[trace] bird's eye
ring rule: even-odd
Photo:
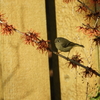
[[[57,42],[60,42],[60,40],[57,40]]]
[[[61,40],[57,39],[56,38],[55,43],[60,42],[60,41]]]

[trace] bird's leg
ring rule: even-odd
[[[69,51],[67,57],[69,57],[70,52]]]
[[[57,53],[60,54],[61,52],[59,49]]]

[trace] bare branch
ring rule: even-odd
[[[80,3],[90,11],[93,13],[94,11],[90,9],[87,5],[79,0],[76,0]]]

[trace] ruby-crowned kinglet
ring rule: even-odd
[[[55,44],[56,48],[62,52],[70,52],[70,51],[72,48],[77,46],[84,47],[84,46],[70,41],[64,38],[60,37],[59,37],[55,39]]]

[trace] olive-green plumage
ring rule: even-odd
[[[55,45],[57,49],[63,52],[70,52],[70,51],[72,48],[77,46],[84,47],[84,46],[70,41],[64,38],[60,37],[59,37],[55,39]]]

